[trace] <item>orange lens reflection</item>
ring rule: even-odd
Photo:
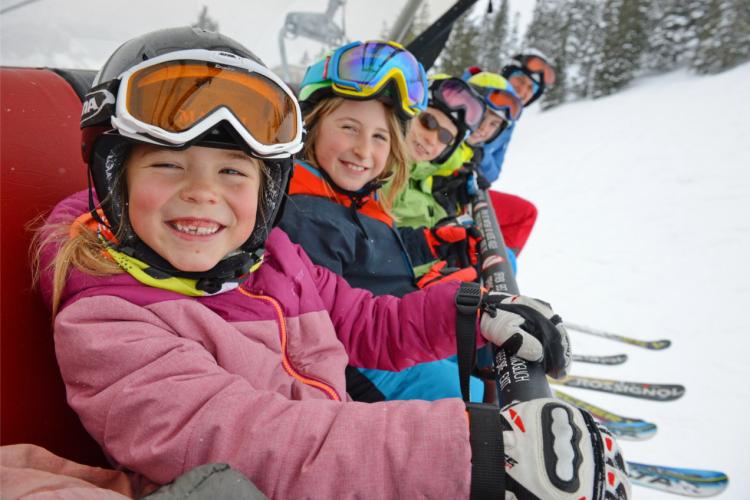
[[[169,132],[183,132],[194,126],[201,120],[221,107],[228,108],[258,142],[267,145],[292,142],[297,133],[296,110],[292,98],[275,83],[262,75],[213,66],[207,63],[197,61],[187,63],[167,62],[137,71],[130,78],[126,103],[127,110],[134,118]]]
[[[505,108],[509,110],[510,114],[509,118],[512,120],[516,120],[520,114],[521,108],[521,104],[518,98],[507,92],[499,90],[496,90],[489,93],[487,97],[488,100],[491,105],[496,108]]]
[[[544,82],[546,85],[550,85],[554,84],[556,76],[554,69],[545,61],[541,58],[532,56],[525,60],[524,65],[530,72],[537,73],[542,73],[544,76]]]

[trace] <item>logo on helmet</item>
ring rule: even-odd
[[[81,125],[84,126],[96,123],[96,117],[108,106],[114,106],[115,102],[115,97],[108,89],[101,89],[88,93],[86,99],[83,105],[81,120]]]

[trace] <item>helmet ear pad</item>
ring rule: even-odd
[[[249,252],[253,252],[263,246],[270,232],[280,221],[287,195],[292,169],[293,161],[290,157],[283,159],[270,159],[262,160],[264,164],[264,175],[258,199],[258,208],[254,230],[246,242],[242,245],[242,249]]]
[[[118,135],[103,134],[96,140],[91,150],[91,157],[89,161],[89,174],[93,184],[93,188],[111,231],[116,235],[120,241],[127,241],[134,236],[128,220],[127,202],[128,198],[125,167],[132,147],[132,142]],[[95,210],[97,206],[89,206],[90,210]]]

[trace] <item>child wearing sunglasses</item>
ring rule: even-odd
[[[300,109],[289,88],[248,50],[227,37],[193,28],[180,28],[149,33],[120,45],[97,75],[82,118],[83,152],[94,186],[59,203],[39,234],[41,286],[53,307],[56,354],[70,404],[115,464],[160,485],[201,464],[223,461],[243,473],[270,498],[469,498],[528,490],[540,498],[593,496],[628,489],[618,448],[602,445],[612,438],[583,411],[551,398],[516,404],[501,412],[495,407],[468,407],[460,400],[392,402],[369,405],[351,403],[345,391],[343,371],[347,362],[396,369],[454,353],[455,284],[440,285],[399,299],[355,289],[327,269],[313,265],[303,251],[273,226],[291,170],[291,156],[302,147]],[[550,320],[551,310],[527,297],[478,296],[489,312],[479,318],[477,331],[501,346],[509,336],[522,335],[520,356],[542,361],[551,374],[565,372],[564,329]],[[562,475],[546,453],[552,446],[550,414],[566,417],[554,426],[576,439],[563,438],[574,455],[554,459],[576,466]],[[553,442],[556,450],[562,446],[560,434]],[[526,331],[545,332],[535,338]],[[517,428],[522,418],[527,432]],[[605,484],[608,473],[617,480]]]
[[[436,75],[431,82],[428,106],[411,127],[407,136],[411,162],[408,186],[395,198],[393,210],[401,227],[433,226],[448,216],[443,207],[436,203],[432,196],[431,178],[438,171],[451,172],[461,165],[461,161],[453,156],[467,135],[479,126],[485,115],[485,105],[480,98],[463,80],[445,75]]]

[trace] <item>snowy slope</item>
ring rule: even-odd
[[[576,363],[572,373],[652,382],[681,383],[687,386],[686,396],[675,402],[657,403],[569,388],[570,393],[620,414],[657,422],[660,431],[648,442],[622,442],[628,461],[725,470],[730,476],[730,488],[719,498],[750,499],[750,475],[745,451],[750,442],[750,387],[747,383],[750,373],[750,179],[750,63],[720,75],[701,78],[684,72],[642,79],[620,94],[603,99],[575,103],[545,112],[530,107],[517,128],[507,156],[503,175],[493,188],[521,195],[537,203],[539,220],[519,263],[518,283],[523,293],[549,300],[564,319],[646,339],[672,338],[673,347],[656,353],[571,331],[574,352],[597,354],[628,353],[631,359],[622,366],[606,368]],[[664,493],[637,488],[636,499],[678,498]]]

